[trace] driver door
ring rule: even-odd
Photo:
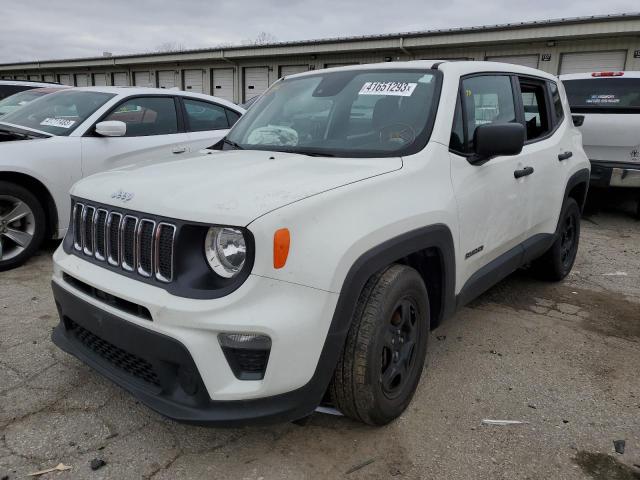
[[[178,102],[171,96],[145,96],[126,99],[110,111],[101,121],[113,120],[124,122],[127,127],[126,134],[121,137],[103,137],[95,134],[95,126],[89,130],[87,136],[82,137],[82,170],[83,176],[135,164],[174,160],[186,155],[189,151],[189,138],[178,112]]]

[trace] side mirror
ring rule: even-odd
[[[476,128],[473,139],[475,155],[470,161],[474,164],[482,164],[496,156],[501,156],[516,155],[520,153],[524,145],[525,137],[525,129],[523,125],[519,123],[497,123],[480,125]]]
[[[107,137],[122,137],[126,135],[127,127],[125,122],[119,121],[104,121],[96,124],[95,128],[95,132],[99,135]]]

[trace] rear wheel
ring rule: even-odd
[[[41,205],[35,196],[22,186],[6,182],[0,182],[0,271],[8,270],[19,266],[32,256],[42,243],[45,232],[45,214]]]
[[[402,265],[393,265],[369,280],[361,294],[343,352],[337,366],[330,388],[330,392],[336,408],[351,418],[372,425],[383,425],[400,416],[410,403],[419,382],[424,365],[429,333],[430,321],[428,296],[423,280],[416,270]]]
[[[580,232],[580,209],[574,198],[568,198],[561,213],[556,240],[549,250],[532,264],[533,269],[537,276],[543,279],[553,281],[558,281],[564,279],[570,272],[574,264],[578,249]]]

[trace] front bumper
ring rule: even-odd
[[[591,186],[604,188],[609,187],[627,187],[636,188],[640,187],[640,164],[625,162],[612,162],[591,160]]]
[[[324,365],[321,355],[326,348],[339,339],[328,333],[338,295],[288,283],[253,276],[239,289],[228,297],[212,300],[197,300],[175,297],[162,290],[121,276],[58,250],[55,255],[53,290],[61,321],[52,334],[54,343],[127,390],[151,408],[168,417],[187,423],[227,426],[243,424],[273,423],[294,420],[310,414],[320,403],[330,377],[332,365]],[[234,375],[219,346],[217,335],[221,332],[254,332],[269,335],[273,343],[264,379],[252,381],[239,380]],[[136,303],[148,311],[152,319],[145,319],[112,303],[106,303],[76,288],[64,278],[66,274],[126,301]]]

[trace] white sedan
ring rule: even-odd
[[[63,238],[68,225],[69,211],[68,191],[73,183],[91,174],[143,162],[161,161],[186,157],[220,141],[245,110],[220,98],[200,94],[147,88],[88,87],[65,90],[45,96],[3,117],[0,122],[0,272],[20,265],[34,253],[45,238]]]

